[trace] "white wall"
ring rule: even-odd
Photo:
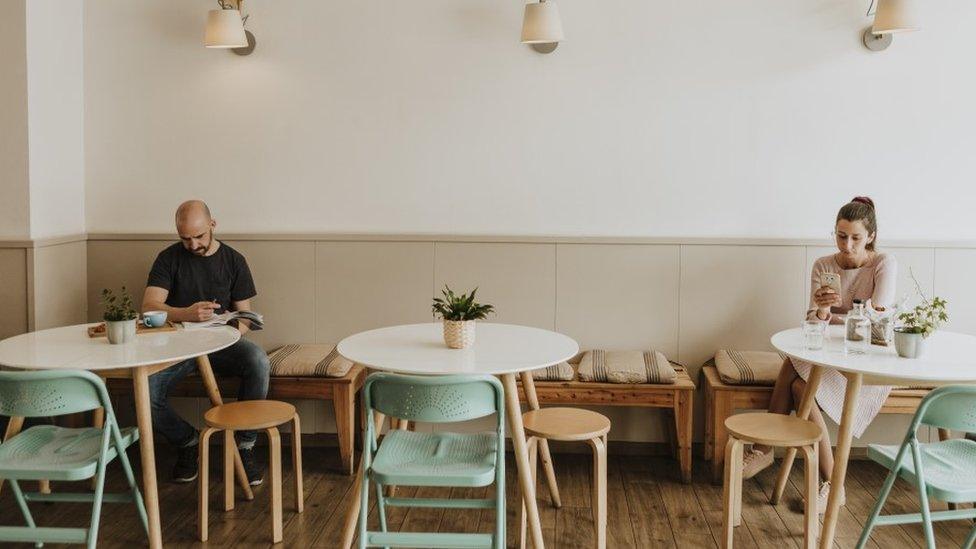
[[[976,224],[958,222],[970,216],[976,142],[976,74],[972,70],[971,24],[976,17],[976,3],[966,0],[924,1],[924,32],[899,36],[889,51],[871,54],[860,43],[868,0],[759,0],[751,2],[700,1],[559,0],[568,39],[550,56],[539,55],[518,43],[522,1],[442,0],[337,2],[255,1],[246,3],[259,48],[247,59],[201,46],[207,3],[191,0],[144,2],[102,0],[85,4],[85,84],[88,229],[94,231],[170,230],[172,210],[181,199],[198,195],[213,203],[225,231],[334,231],[526,234],[825,237],[837,207],[854,194],[873,194],[882,212],[882,238],[976,239]]]
[[[33,238],[85,233],[84,201],[85,197],[84,177],[83,30],[82,0],[29,0],[26,11],[28,117],[29,121],[30,233]]]
[[[29,217],[27,83],[26,9],[23,1],[0,2],[0,84],[0,238],[25,239],[30,234]]]

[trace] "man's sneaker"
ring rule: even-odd
[[[198,476],[198,444],[190,446],[179,448],[177,461],[174,467],[172,477],[173,482],[180,483],[188,483],[194,481]]]
[[[244,469],[250,485],[253,486],[257,486],[263,483],[263,470],[256,462],[254,456],[254,450],[252,446],[251,448],[240,448],[239,451]]]
[[[767,452],[762,452],[752,449],[744,451],[742,476],[743,480],[752,478],[765,469],[774,463],[774,457],[772,449],[767,450]]]

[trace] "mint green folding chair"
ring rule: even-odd
[[[87,428],[71,429],[48,425],[34,426],[0,444],[0,478],[8,479],[27,526],[0,526],[0,542],[33,542],[39,547],[45,542],[87,544],[90,549],[96,546],[102,502],[135,502],[144,529],[148,532],[147,515],[125,449],[138,440],[138,430],[134,428],[119,429],[105,385],[101,378],[89,372],[77,370],[58,371],[0,372],[0,416],[46,417],[77,413],[101,408],[105,410],[104,428]],[[89,502],[93,504],[89,528],[37,527],[29,510],[28,501],[52,502]],[[95,477],[94,493],[56,493],[22,492],[19,480],[42,480],[78,481]],[[104,494],[106,465],[117,456],[121,463],[129,485],[129,492]]]
[[[932,521],[968,519],[976,518],[976,509],[965,509],[931,512],[928,497],[953,504],[976,501],[976,442],[963,438],[930,443],[919,443],[916,432],[922,424],[951,430],[976,431],[976,386],[958,385],[943,387],[932,391],[924,398],[914,416],[903,443],[899,446],[868,445],[868,457],[890,470],[871,515],[865,525],[857,545],[858,549],[864,547],[874,526],[916,523],[922,523],[928,549],[935,548]],[[920,513],[880,516],[881,510],[898,476],[916,485],[919,495]],[[976,526],[970,532],[963,547],[970,548],[976,540]]]
[[[364,424],[364,473],[361,484],[361,505],[358,527],[360,547],[487,548],[499,549],[505,547],[504,391],[500,382],[492,376],[410,376],[382,373],[369,375],[363,390]],[[455,533],[387,532],[386,506],[445,508],[495,509],[496,519],[493,533]],[[496,414],[495,431],[471,434],[443,432],[424,433],[404,430],[391,430],[378,445],[374,425],[374,411],[397,418],[426,423],[448,423],[465,421]],[[383,485],[455,487],[481,487],[490,485],[493,480],[496,487],[494,499],[449,499],[384,497]],[[367,531],[369,482],[375,483],[380,532]]]

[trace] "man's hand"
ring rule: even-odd
[[[210,301],[201,301],[195,303],[192,305],[183,309],[185,315],[188,320],[195,322],[207,321],[213,318],[215,310],[220,308],[220,304]]]

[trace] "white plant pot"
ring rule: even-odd
[[[136,319],[131,320],[117,321],[106,321],[106,332],[108,340],[110,344],[123,344],[134,340],[136,333]]]
[[[475,329],[476,321],[472,320],[464,321],[459,321],[443,320],[443,334],[445,343],[449,348],[456,349],[463,349],[471,347],[475,342]]]
[[[900,357],[912,359],[918,358],[923,354],[925,346],[925,339],[922,334],[904,332],[896,329],[894,333],[894,340],[896,352]]]

